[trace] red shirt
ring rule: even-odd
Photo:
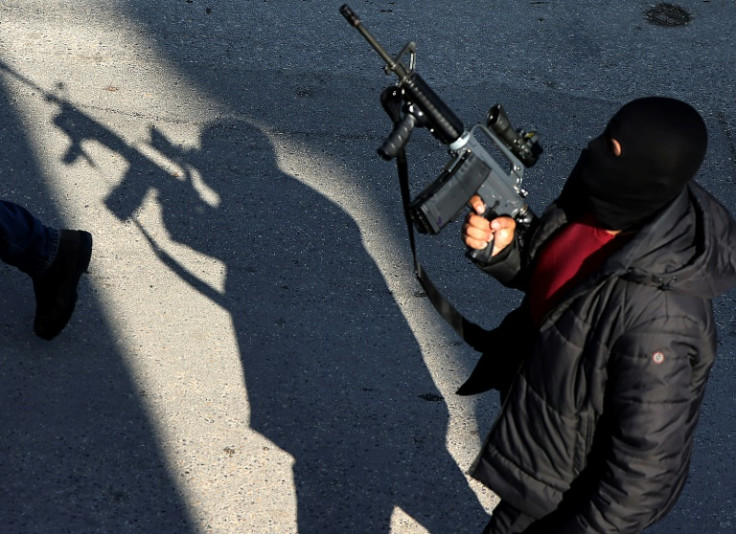
[[[592,215],[587,215],[567,225],[546,244],[539,254],[530,281],[529,293],[532,318],[536,325],[540,325],[544,317],[564,296],[573,287],[600,267],[609,256],[624,242],[620,239],[613,242],[617,236],[595,225],[595,220]]]

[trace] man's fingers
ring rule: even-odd
[[[491,233],[488,228],[483,228],[470,224],[466,224],[464,230],[464,235],[473,239],[488,242],[491,237]]]
[[[479,195],[473,195],[468,202],[471,207],[477,214],[481,215],[485,212],[486,208],[484,203]]]
[[[463,239],[465,244],[470,248],[478,250],[485,249],[492,241],[494,246],[492,255],[494,255],[507,246],[513,241],[515,232],[516,222],[513,218],[505,216],[498,217],[490,221],[483,217],[470,212],[463,227]],[[482,201],[479,203],[473,203],[473,199],[480,198],[476,196],[471,199],[470,203],[474,207],[484,208]]]
[[[498,217],[492,220],[490,226],[493,231],[500,231],[507,230],[511,231],[515,230],[516,222],[513,218],[504,216]]]
[[[477,239],[470,237],[467,234],[464,238],[465,245],[472,249],[481,250],[485,249],[488,245],[488,241],[484,239]]]
[[[465,245],[471,248],[480,250],[486,247],[491,238],[490,222],[482,217],[470,213],[463,228],[463,238]]]
[[[491,231],[491,222],[486,219],[480,215],[475,214],[471,212],[466,219],[467,225],[489,232]]]
[[[495,255],[506,247],[513,241],[515,233],[516,222],[513,218],[507,217],[500,217],[491,221],[491,228],[494,235],[494,249],[492,255]]]

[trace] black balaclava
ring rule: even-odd
[[[628,230],[637,227],[670,203],[694,176],[703,161],[707,143],[707,130],[704,122],[696,110],[686,103],[671,98],[649,97],[635,100],[625,105],[613,116],[602,135],[592,140],[580,164],[580,192],[585,196],[598,222],[605,228],[615,230]],[[621,144],[621,156],[614,155],[611,139],[615,139]]]

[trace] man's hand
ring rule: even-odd
[[[473,210],[467,215],[463,230],[463,241],[470,248],[477,250],[485,249],[489,243],[493,242],[492,256],[496,255],[513,241],[515,232],[516,222],[513,218],[506,216],[498,217],[490,221],[482,216],[486,208],[482,200],[478,195],[474,195],[468,202]]]

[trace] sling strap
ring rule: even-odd
[[[405,220],[407,227],[415,275],[424,291],[436,310],[462,339],[479,352],[483,350],[483,341],[488,331],[465,318],[440,292],[431,280],[418,260],[417,255],[414,226],[410,214],[409,207],[411,200],[406,152],[403,148],[397,155],[396,161]]]

